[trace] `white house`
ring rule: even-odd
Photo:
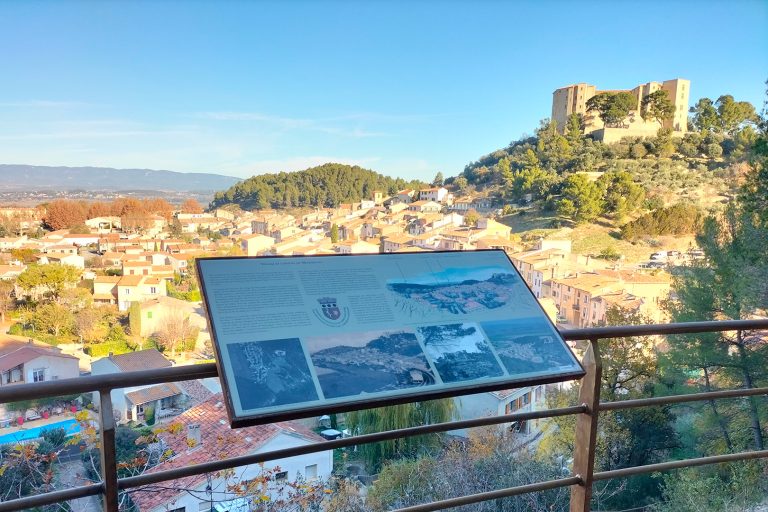
[[[219,473],[187,477],[174,481],[174,485],[160,488],[152,492],[133,493],[132,498],[140,512],[194,512],[212,510],[216,504],[229,504],[228,510],[250,510],[250,504],[267,495],[271,501],[287,498],[288,487],[280,484],[302,480],[311,482],[327,480],[331,474],[333,466],[332,450],[270,461],[263,465],[255,464],[236,468],[226,476]],[[185,467],[203,462],[306,445],[325,440],[297,422],[285,422],[235,429],[230,429],[222,396],[218,394],[175,418],[174,423],[183,426],[180,434],[162,433],[160,437],[173,456],[151,469],[149,473]],[[266,490],[258,484],[249,487],[248,482],[262,476],[272,476]],[[240,486],[241,492],[232,491]]]
[[[433,188],[423,189],[419,191],[419,200],[426,201],[432,201],[436,202],[441,203],[445,200],[448,194],[448,190],[443,187],[431,187]]]
[[[60,349],[23,337],[7,335],[0,335],[0,387],[16,384],[40,382],[80,377],[79,362],[76,357],[61,353]]]
[[[498,416],[515,413],[531,412],[545,408],[545,385],[533,387],[527,387],[483,393],[479,394],[455,397],[454,402],[460,420],[489,416]],[[513,431],[528,436],[535,436],[540,430],[539,420],[510,423],[505,426]],[[458,435],[466,435],[466,429],[453,432]]]
[[[209,395],[199,396],[199,391],[193,383],[188,392],[185,383],[179,383],[166,383],[154,385],[141,385],[118,389],[114,389],[111,393],[113,408],[121,421],[143,421],[146,410],[150,407],[154,409],[156,418],[161,418],[178,414],[188,405],[190,394],[199,399]],[[173,364],[155,349],[148,349],[119,355],[113,355],[94,361],[91,366],[92,375],[104,375],[170,367]],[[93,393],[94,403],[99,404],[99,398],[98,393]]]

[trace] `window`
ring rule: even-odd
[[[45,380],[45,369],[37,369],[33,370],[33,382],[41,382]]]
[[[168,511],[170,512],[186,512],[186,508],[184,507],[179,507],[181,508],[177,508],[170,510]]]
[[[150,293],[152,294],[156,294],[157,292],[157,288],[155,287],[150,287]]]
[[[125,295],[130,295],[130,289],[126,288],[124,291],[125,291]]]
[[[212,502],[208,501],[201,501],[198,508],[198,512],[210,512],[214,509],[213,508]]]
[[[309,465],[305,467],[305,475],[306,479],[313,479],[317,478],[317,464],[312,464],[314,465]]]
[[[282,481],[287,479],[288,477],[288,472],[286,471],[282,471],[275,474],[275,480],[278,481]]]

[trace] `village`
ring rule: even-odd
[[[272,256],[387,253],[496,249],[504,250],[552,321],[561,327],[584,327],[604,325],[607,312],[614,307],[658,322],[664,318],[660,304],[669,294],[671,278],[665,270],[571,253],[571,240],[543,238],[527,244],[517,241],[487,198],[455,197],[446,187],[432,187],[419,190],[403,190],[389,197],[377,191],[370,199],[297,215],[275,210],[235,211],[224,209],[193,213],[175,212],[171,220],[156,214],[145,218],[110,216],[87,218],[88,235],[61,230],[40,233],[44,209],[0,207],[0,217],[19,219],[20,236],[0,238],[0,279],[7,283],[3,330],[12,333],[0,335],[0,365],[3,386],[159,368],[213,361],[213,349],[195,277],[194,259],[209,256]],[[166,434],[163,446],[176,446],[173,456],[146,471],[174,468],[205,456],[188,448],[207,443],[194,432],[225,429],[226,417],[219,379],[204,380],[138,386],[111,392],[116,421],[128,427],[176,424],[187,439],[182,442]],[[45,428],[67,428],[79,432],[79,422],[99,409],[99,395],[85,396],[27,405],[19,411],[10,404],[0,414],[0,444],[37,438]],[[276,445],[296,445],[350,434],[341,427],[336,431],[321,417],[264,427],[250,427],[235,434],[238,448],[252,453]],[[465,418],[527,411],[545,407],[546,385],[454,398],[458,417]],[[280,461],[277,481],[330,477],[335,470],[331,451]],[[9,304],[22,301],[37,306],[62,303],[76,315],[70,320],[62,320],[61,333],[68,331],[71,343],[55,341],[55,326],[43,334],[28,309],[13,309]],[[162,510],[196,506],[187,494],[167,491],[155,494],[138,493],[131,498],[139,510]],[[98,339],[98,329],[82,318],[84,310],[109,311],[112,318],[107,340]],[[70,278],[48,282],[45,271],[31,288],[22,276],[32,269],[50,269],[66,267]],[[539,439],[546,423],[538,420],[512,426],[524,439]],[[226,493],[225,503],[237,504],[241,495]],[[252,467],[237,478],[239,482],[259,472]],[[192,487],[203,486],[203,480],[189,483]],[[222,490],[233,482],[218,482]]]

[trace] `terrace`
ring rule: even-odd
[[[115,420],[112,414],[110,391],[117,388],[184,381],[218,376],[215,364],[171,367],[118,374],[92,376],[48,382],[22,384],[0,389],[0,403],[96,391],[100,394],[101,482],[8,501],[0,503],[0,512],[22,510],[89,496],[102,496],[103,511],[117,511],[120,492],[169,481],[284,458],[391,439],[476,427],[571,415],[577,416],[573,470],[569,476],[552,480],[438,501],[400,509],[395,512],[425,512],[446,509],[512,496],[558,488],[571,487],[570,510],[574,512],[589,512],[594,482],[626,478],[636,475],[704,465],[763,458],[768,458],[768,450],[744,452],[697,458],[693,458],[599,472],[594,471],[596,435],[600,412],[616,410],[732,398],[768,395],[768,388],[751,388],[608,402],[600,402],[600,381],[602,369],[600,346],[604,339],[651,335],[668,335],[731,331],[768,330],[768,320],[743,320],[739,321],[699,322],[657,325],[642,325],[566,330],[561,333],[566,340],[587,342],[587,348],[582,362],[586,371],[581,383],[578,404],[567,407],[442,423],[363,435],[255,454],[234,457],[118,479],[115,446]]]

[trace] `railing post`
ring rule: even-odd
[[[582,360],[582,364],[586,372],[581,382],[579,397],[579,402],[586,406],[586,411],[577,416],[575,432],[575,442],[573,472],[581,478],[582,484],[571,486],[570,512],[589,512],[591,499],[595,457],[595,451],[599,410],[602,365],[599,352],[598,339],[592,338]]]
[[[115,421],[110,389],[99,389],[100,401],[100,410],[99,414],[100,424],[100,442],[101,446],[100,457],[101,474],[103,490],[103,508],[104,512],[118,512],[118,491],[115,438]]]

